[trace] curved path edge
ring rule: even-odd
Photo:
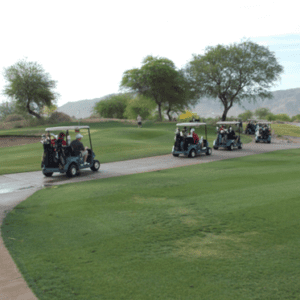
[[[14,174],[8,174],[0,176],[0,227],[7,213],[13,209],[16,205],[25,200],[37,191],[48,186],[92,180],[155,171],[216,161],[234,158],[280,150],[296,149],[300,147],[300,143],[292,143],[288,144],[277,140],[270,144],[258,144],[252,143],[246,144],[242,150],[234,151],[219,150],[213,152],[212,156],[199,156],[193,159],[188,159],[184,157],[174,157],[170,154],[166,155],[123,161],[102,164],[99,172],[93,173],[89,170],[82,171],[81,176],[70,179],[63,175],[57,175],[50,178],[45,178],[40,171]],[[0,300],[32,300],[37,299],[26,283],[5,246],[0,234]]]

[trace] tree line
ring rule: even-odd
[[[242,121],[246,121],[255,117],[259,119],[259,120],[276,121],[291,122],[300,120],[300,114],[295,115],[291,117],[287,114],[282,113],[280,114],[273,114],[270,110],[269,108],[262,107],[257,109],[254,112],[250,110],[247,110],[243,113],[238,115],[238,118],[242,120]]]
[[[122,93],[107,100],[103,100],[96,104],[95,109],[101,116],[111,115],[124,118],[132,118],[139,114],[145,118],[156,111],[158,120],[162,120],[164,112],[171,121],[172,114],[178,114],[195,106],[204,97],[208,97],[215,101],[219,101],[223,108],[222,120],[225,121],[229,111],[235,104],[240,104],[244,101],[254,101],[258,98],[262,99],[273,98],[270,89],[280,77],[284,68],[278,63],[274,54],[266,47],[247,40],[242,42],[228,45],[207,46],[204,54],[194,54],[192,60],[181,69],[177,69],[172,61],[166,58],[149,56],[145,57],[140,68],[126,70],[123,74],[120,86]],[[39,64],[23,60],[8,68],[4,69],[4,77],[7,82],[4,90],[4,94],[14,99],[16,107],[37,118],[41,118],[41,113],[45,108],[55,105],[58,95],[55,91],[56,83],[44,69]]]

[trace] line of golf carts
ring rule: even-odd
[[[70,178],[79,174],[80,170],[89,168],[93,171],[98,171],[100,167],[100,162],[95,159],[95,154],[93,151],[89,126],[64,126],[60,127],[45,128],[47,133],[43,136],[42,142],[44,150],[41,166],[43,174],[47,177],[51,177],[55,172],[62,173],[66,173]],[[177,128],[174,145],[172,149],[172,154],[175,158],[181,155],[193,158],[200,154],[212,155],[212,149],[209,145],[207,137],[207,127],[206,123],[196,122],[188,122],[186,123],[178,123]],[[221,148],[231,150],[238,149],[242,149],[242,143],[240,139],[240,133],[241,123],[237,121],[221,121],[217,123],[217,136],[213,143],[214,151]],[[85,149],[86,151],[76,152],[71,143],[71,131],[78,135],[81,130],[88,130],[90,148]],[[271,142],[271,135],[270,122],[262,121],[256,121],[255,138],[255,142]],[[201,135],[201,139],[195,132],[195,128],[203,128],[205,139]],[[235,134],[233,127],[238,128],[238,135]],[[52,132],[60,132],[59,136]],[[84,157],[82,153],[86,153]],[[64,139],[66,136],[66,142]]]
[[[172,155],[176,157],[180,155],[187,156],[193,158],[201,154],[212,155],[212,149],[209,145],[207,137],[207,127],[206,123],[194,122],[190,122],[188,123],[177,123],[177,128],[174,145],[172,149]],[[238,149],[242,149],[242,144],[240,140],[240,126],[240,122],[236,121],[232,122],[221,121],[217,123],[217,137],[213,143],[213,147],[216,151],[220,148],[224,148],[229,150]],[[194,128],[202,127],[205,131],[205,140],[202,135],[200,140],[196,133]],[[237,137],[231,126],[238,126],[239,130],[239,134]],[[190,127],[189,134],[187,128]],[[229,127],[227,130],[226,126]],[[180,132],[180,127],[182,129]]]
[[[245,134],[254,135],[255,135],[255,142],[257,143],[262,142],[267,143],[271,143],[271,122],[269,122],[264,120],[260,120],[248,119],[248,123],[245,130]]]

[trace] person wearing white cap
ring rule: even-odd
[[[83,157],[84,163],[85,165],[89,163],[86,162],[88,155],[88,147],[84,147],[84,146],[81,141],[81,139],[84,137],[80,134],[78,134],[77,133],[76,138],[73,142],[72,140],[71,146],[74,151],[75,155],[80,155],[81,152]]]

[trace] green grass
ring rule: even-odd
[[[36,193],[16,207],[3,222],[2,233],[5,243],[29,285],[40,299],[174,299],[299,299],[300,263],[299,255],[300,237],[300,188],[299,181],[300,149],[273,152],[193,166],[46,188]]]
[[[283,124],[272,124],[271,126],[273,130],[274,128],[275,134],[277,134],[279,136],[287,135],[288,136],[300,137],[300,127],[295,125]]]
[[[171,150],[174,143],[174,133],[176,128],[174,123],[153,123],[149,122],[144,124],[143,128],[139,128],[135,125],[125,124],[118,122],[102,122],[100,123],[90,123],[93,149],[98,160],[102,163],[140,158],[167,154],[171,153]],[[0,165],[0,175],[5,174],[41,170],[41,160],[43,152],[42,143],[37,143],[21,146],[1,148]],[[14,130],[0,131],[2,135],[13,135],[40,134],[45,133],[45,126],[40,127]],[[208,127],[208,139],[211,145],[216,136],[214,127]],[[81,131],[84,136],[82,141],[85,146],[89,146],[89,141],[86,129]],[[200,129],[196,129],[197,134],[204,136],[204,130],[202,126]],[[250,137],[246,136],[241,139],[245,143],[251,141]],[[66,124],[57,124],[55,127],[62,125],[66,126],[73,125],[78,125],[75,123],[70,123]],[[73,131],[72,139],[76,138]]]

